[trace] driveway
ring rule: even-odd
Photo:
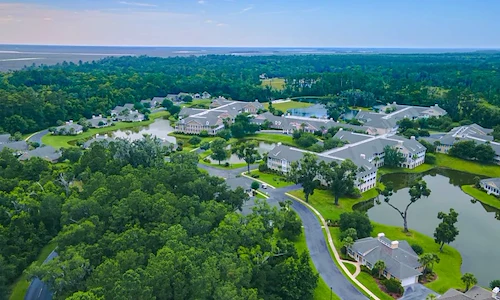
[[[406,287],[404,292],[403,297],[399,298],[399,300],[419,300],[426,299],[427,295],[431,294],[431,293],[436,295],[437,296],[441,296],[423,285],[419,283],[415,283],[417,284],[413,284]]]
[[[318,272],[328,286],[332,288],[333,292],[342,299],[356,300],[359,299],[367,299],[343,274],[334,262],[329,250],[319,221],[314,214],[310,210],[300,203],[286,196],[285,193],[293,190],[300,189],[300,184],[277,189],[268,188],[266,191],[269,195],[268,203],[273,206],[278,206],[278,203],[289,199],[293,200],[292,208],[297,212],[302,221],[307,245],[309,250],[310,256]],[[223,170],[199,164],[199,166],[208,171],[211,175],[225,178],[229,178],[232,188],[237,180],[243,185],[251,184],[252,179],[244,177],[235,177],[247,169],[245,168],[230,170]],[[254,205],[254,201],[251,200],[243,206],[243,214],[251,213],[251,209]]]
[[[27,138],[27,142],[35,142],[39,144],[40,145],[42,145],[42,140],[41,142],[42,137],[49,133],[49,130],[47,129],[42,131],[41,131],[34,134],[28,139]]]
[[[24,298],[24,300],[52,300],[52,293],[48,288],[40,279],[36,278],[34,279],[33,279]],[[59,254],[57,254],[54,249],[44,261],[43,264],[44,264],[49,261],[56,257]]]

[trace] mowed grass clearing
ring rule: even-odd
[[[305,108],[313,105],[312,103],[295,101],[292,100],[292,101],[283,102],[279,103],[274,103],[272,104],[275,109],[285,112],[290,109],[301,108]]]
[[[284,177],[276,174],[270,173],[265,173],[258,170],[251,170],[251,175],[257,175],[260,177],[256,178],[255,178],[275,187],[279,188],[294,185],[294,184],[295,183],[286,181]]]
[[[483,164],[475,162],[465,160],[450,156],[446,154],[436,153],[435,155],[437,160],[436,162],[436,166],[441,167],[448,168],[464,172],[469,173],[491,177],[500,177],[500,166],[491,164]]]
[[[283,78],[269,78],[267,79],[262,79],[261,82],[261,86],[264,88],[269,87],[272,89],[277,90],[279,91],[284,89],[285,87],[285,79]]]
[[[477,200],[487,205],[500,209],[500,199],[492,195],[490,195],[483,191],[476,188],[475,186],[471,185],[465,185],[461,186],[462,191],[471,196]]]

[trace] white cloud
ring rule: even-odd
[[[215,25],[219,27],[228,26],[228,24],[222,23],[217,23],[219,24]]]
[[[49,17],[46,17],[42,19],[45,21],[53,21],[53,19]]]
[[[121,1],[118,3],[125,5],[135,6],[148,7],[157,7],[157,5],[148,3],[138,2],[131,2],[125,1]]]
[[[212,23],[215,21],[208,19],[204,21],[206,22],[204,23]]]
[[[240,14],[242,14],[253,9],[253,6],[249,6],[237,12],[233,13],[233,15]]]
[[[203,5],[204,4],[207,2],[204,0],[199,0],[198,3]]]

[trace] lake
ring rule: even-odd
[[[262,156],[263,154],[268,152],[273,149],[276,145],[277,144],[273,143],[259,142],[257,150],[261,155]],[[235,154],[231,154],[231,155],[228,160],[221,161],[221,165],[227,162],[231,164],[245,163],[244,159],[239,159]],[[215,160],[209,157],[206,157],[212,162],[210,163],[216,164],[219,162]],[[230,150],[231,146],[228,146],[227,149]]]
[[[472,198],[461,190],[460,186],[474,183],[474,175],[456,171],[439,169],[420,174],[390,174],[382,176],[382,182],[393,182],[396,191],[390,202],[402,211],[409,202],[408,186],[415,180],[423,176],[431,192],[430,196],[417,201],[409,208],[408,219],[408,226],[410,230],[415,230],[432,237],[436,228],[440,221],[436,218],[439,211],[448,212],[451,207],[459,213],[457,225],[460,233],[451,245],[461,253],[463,261],[461,271],[475,274],[479,284],[486,287],[492,279],[500,279],[500,211],[492,207],[485,205],[478,201],[473,204]],[[380,223],[402,227],[403,221],[397,211],[387,205],[381,198],[382,203],[378,205],[373,201],[357,207],[357,209],[367,210],[371,220]]]
[[[306,117],[310,117],[314,116],[318,118],[327,118],[328,116],[327,111],[324,105],[320,104],[314,104],[314,105],[304,108],[298,108],[287,110],[287,113],[289,113],[294,116]]]
[[[176,138],[167,134],[174,132],[174,128],[170,124],[169,120],[160,119],[156,119],[153,123],[147,126],[140,126],[128,129],[121,129],[113,132],[113,137],[118,138],[123,138],[128,139],[132,141],[135,140],[142,139],[145,134],[151,135],[167,141],[171,143],[176,143]]]

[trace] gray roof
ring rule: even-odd
[[[187,107],[183,107],[179,113],[179,116],[185,117],[197,114],[202,112],[207,111],[207,109],[191,108]]]
[[[488,185],[495,188],[500,189],[500,178],[489,178],[485,179],[482,179],[480,182],[486,185]]]
[[[334,139],[335,138],[346,141],[350,143],[354,143],[362,141],[368,139],[372,138],[372,136],[363,134],[356,133],[349,131],[344,130],[340,130],[334,135]]]
[[[20,156],[19,160],[27,160],[33,157],[39,157],[53,162],[58,160],[61,157],[61,153],[51,146],[43,146],[27,152]]]
[[[207,111],[206,113],[194,115],[193,115],[179,121],[177,122],[183,124],[193,121],[199,122],[201,125],[206,126],[215,126],[219,124],[222,124],[222,118],[220,118],[221,112],[219,111]]]
[[[483,300],[496,299],[492,297],[492,292],[481,287],[476,285],[471,288],[467,292],[463,293],[454,289],[449,289],[446,293],[442,295],[439,299],[452,300]]]
[[[129,109],[130,110],[134,109],[134,104],[126,103],[128,104],[126,104],[123,106],[125,109]]]
[[[373,266],[379,259],[385,262],[387,272],[399,279],[409,278],[407,277],[417,276],[422,273],[416,269],[422,265],[418,262],[418,257],[417,255],[406,241],[400,241],[398,247],[393,250],[390,246],[392,241],[384,237],[379,240],[379,239],[371,237],[360,239],[355,242],[352,247],[352,251],[362,254],[366,260],[368,262]]]
[[[111,122],[106,119],[108,118],[102,117],[97,117],[99,116],[88,119],[87,118],[87,122],[90,123],[91,127],[99,127],[99,123],[102,122],[105,124],[107,124]]]
[[[25,151],[29,149],[28,145],[26,141],[22,140],[23,141],[17,141],[6,143],[0,144],[0,151],[1,151],[5,148],[7,148],[16,151]]]
[[[121,121],[127,122],[131,122],[136,121],[142,119],[142,120],[144,119],[144,115],[140,113],[132,112],[127,116],[119,115],[115,118]]]
[[[0,144],[6,143],[10,142],[11,135],[9,134],[0,134]]]
[[[56,127],[57,130],[64,130],[69,133],[72,128],[75,132],[81,131],[83,130],[83,126],[80,125],[75,123],[70,123]]]
[[[154,97],[150,100],[153,102],[157,101],[155,102],[159,103],[163,102],[163,100],[167,97]]]

